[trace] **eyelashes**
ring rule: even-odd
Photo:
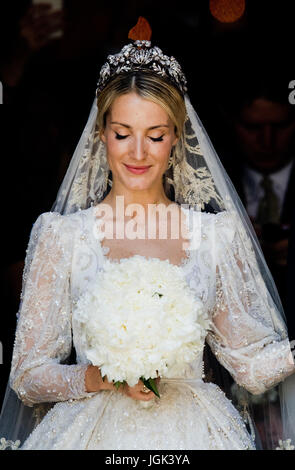
[[[115,135],[116,133],[116,139],[121,140],[122,140],[128,137],[128,135],[121,135],[116,132]]]
[[[150,137],[150,139],[154,142],[158,142],[163,141],[163,139],[164,133],[163,135],[157,138],[154,138]]]
[[[116,132],[115,131],[116,137],[115,135],[116,139],[121,140],[125,139],[129,136],[127,135],[123,135],[119,134]],[[159,142],[163,141],[164,133],[163,135],[157,138],[148,137],[154,142]]]

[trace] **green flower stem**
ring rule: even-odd
[[[159,398],[160,398],[160,395],[158,390],[154,379],[153,378],[145,379],[144,377],[140,377],[140,378],[143,382],[145,386],[149,389]]]

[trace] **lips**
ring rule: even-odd
[[[131,172],[135,174],[141,174],[147,171],[151,167],[149,166],[134,166],[126,165],[125,163],[125,167]]]
[[[125,164],[125,166],[129,167],[127,168],[140,169],[146,169],[150,167],[151,166],[137,166],[129,165]]]

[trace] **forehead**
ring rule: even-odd
[[[117,121],[124,122],[132,126],[138,124],[146,123],[148,127],[163,124],[170,125],[171,121],[169,116],[165,109],[159,104],[142,97],[135,93],[129,93],[117,97],[113,102],[110,108],[109,116],[111,121]]]

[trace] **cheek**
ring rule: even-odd
[[[118,160],[126,150],[126,145],[120,141],[116,139],[111,137],[106,139],[106,147],[108,158],[114,161]]]
[[[156,157],[158,161],[164,165],[166,164],[169,159],[171,153],[172,147],[172,145],[170,141],[168,142],[162,143],[162,145],[157,146],[157,147],[154,151]]]

